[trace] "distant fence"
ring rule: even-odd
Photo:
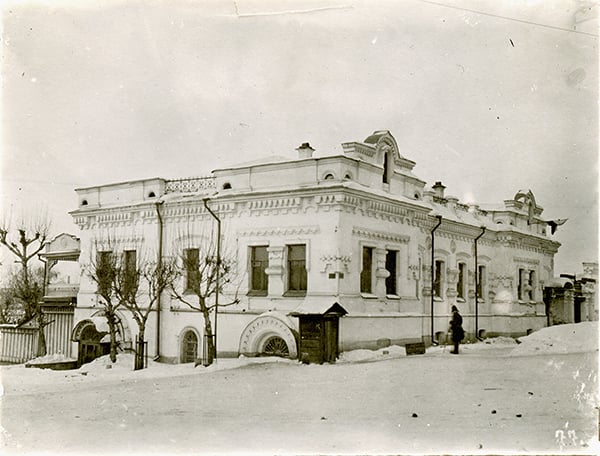
[[[38,342],[38,330],[35,328],[19,328],[14,325],[0,325],[0,362],[13,363],[23,363],[36,357]]]
[[[70,306],[44,306],[45,321],[52,322],[44,328],[46,344],[46,354],[62,354],[68,357],[72,357],[71,348],[72,344],[70,338],[73,327],[74,308]]]

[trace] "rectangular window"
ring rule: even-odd
[[[373,247],[363,247],[362,256],[362,269],[360,279],[361,293],[372,293],[372,273],[373,251]]]
[[[478,264],[477,293],[478,299],[485,299],[486,279],[486,270],[485,266],[479,265]]]
[[[386,295],[397,295],[397,259],[398,251],[390,250],[386,254],[386,269],[389,273],[389,275],[386,279]]]
[[[198,292],[200,284],[199,276],[200,272],[199,270],[200,266],[199,257],[199,249],[195,248],[185,249],[183,258],[184,262],[185,276],[185,292]]]
[[[96,255],[96,269],[95,273],[98,281],[98,293],[105,298],[113,293],[112,292],[113,281],[116,272],[115,267],[113,253],[110,251],[98,251]]]
[[[444,278],[443,276],[444,262],[440,260],[436,260],[434,264],[434,283],[433,292],[435,297],[442,297],[443,282]]]
[[[135,272],[137,268],[137,264],[136,251],[134,250],[126,250],[128,251],[124,251],[124,263],[125,269],[129,275],[130,274],[135,273]]]
[[[288,245],[288,292],[300,294],[305,294],[307,289],[306,253],[306,247],[303,243],[302,245]]]
[[[524,294],[524,270],[519,268],[518,273],[518,300],[523,300]]]
[[[98,251],[97,254],[97,260],[96,269],[103,271],[104,271],[109,268],[110,268],[112,260],[112,252],[110,251]]]
[[[519,269],[518,297],[519,301],[533,301],[536,297],[535,293],[536,283],[536,272],[533,270]]]
[[[137,294],[139,279],[137,271],[137,265],[136,250],[127,250],[123,252],[123,262],[124,270],[121,272],[124,273],[121,277],[123,281],[122,284],[124,294],[130,298]]]
[[[458,263],[458,272],[457,293],[457,297],[461,299],[466,300],[466,293],[465,288],[466,290],[467,276],[467,265],[464,263]]]
[[[268,291],[268,276],[266,273],[266,269],[268,266],[268,255],[267,246],[253,246],[251,249],[251,293],[257,295],[267,295]]]

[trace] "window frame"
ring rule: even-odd
[[[477,279],[477,285],[476,294],[478,301],[486,301],[487,281],[487,265],[478,264]]]
[[[467,292],[468,270],[468,265],[464,262],[457,262],[458,275],[456,288],[457,294],[457,300],[462,300],[462,302],[466,302],[467,298]]]
[[[389,276],[385,278],[386,296],[397,297],[399,296],[398,284],[399,257],[400,251],[395,249],[387,249],[386,252],[385,266],[387,271],[389,272]],[[388,259],[393,259],[393,267],[393,271],[387,268],[392,264],[389,264]],[[392,290],[390,286],[390,282],[393,286]]]
[[[440,299],[440,300],[444,299],[444,295],[443,290],[446,277],[444,269],[446,264],[444,260],[439,258],[434,260],[434,269],[433,286],[432,293],[434,297]],[[438,270],[438,264],[439,266],[439,273]]]
[[[375,247],[368,245],[361,245],[361,259],[360,282],[360,293],[369,295],[373,294],[373,282],[374,267],[373,269]],[[367,265],[365,262],[365,252],[369,252],[369,256],[370,260]],[[368,280],[368,289],[364,286],[367,285]]]
[[[255,296],[268,296],[269,277],[265,270],[269,267],[269,258],[268,245],[251,245],[249,248],[249,286],[248,295]],[[260,276],[264,285],[260,288],[254,288],[256,278],[255,273],[255,264],[257,261],[264,266],[260,266]],[[266,256],[265,260],[256,260],[256,253],[258,249],[263,249]]]
[[[197,293],[197,288],[193,288],[195,284],[198,288],[200,285],[200,281],[198,276],[199,272],[200,262],[200,249],[196,247],[191,247],[183,249],[183,257],[184,265],[183,263],[184,275],[184,293]],[[193,269],[191,264],[193,260],[189,256],[190,252],[198,252],[194,263]]]
[[[286,272],[287,276],[286,281],[286,290],[283,296],[301,297],[306,296],[308,289],[308,279],[307,256],[308,249],[306,243],[296,243],[292,244],[287,244],[285,249],[286,255]],[[304,250],[303,259],[292,259],[292,254],[295,248],[299,248],[301,246]],[[296,281],[297,276],[293,273],[296,271],[300,273],[299,283],[297,289],[293,282]],[[297,262],[302,264],[303,266],[292,265],[292,262]]]

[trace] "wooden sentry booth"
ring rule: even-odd
[[[338,302],[332,305],[324,304],[320,305],[302,306],[289,314],[291,316],[299,318],[299,359],[305,363],[334,363],[338,357],[339,353],[339,318],[347,314],[347,312]]]

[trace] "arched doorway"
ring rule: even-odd
[[[78,361],[79,365],[90,362],[99,357],[110,353],[110,342],[109,329],[106,317],[100,311],[95,314],[78,322],[75,326],[72,333],[71,342],[78,342]],[[118,351],[131,349],[131,336],[125,319],[118,312],[116,315],[115,336]]]
[[[108,354],[110,351],[110,341],[104,340],[107,333],[101,326],[100,331],[91,319],[80,322],[74,329],[72,340],[78,343],[78,366],[88,363],[101,356]]]
[[[181,347],[181,363],[188,363],[195,362],[198,358],[198,336],[194,330],[189,329],[184,331],[182,338]]]
[[[97,331],[94,325],[88,325],[82,332],[79,342],[78,360],[79,365],[91,362],[98,357],[102,356],[110,352],[110,343],[101,343],[104,334]]]

